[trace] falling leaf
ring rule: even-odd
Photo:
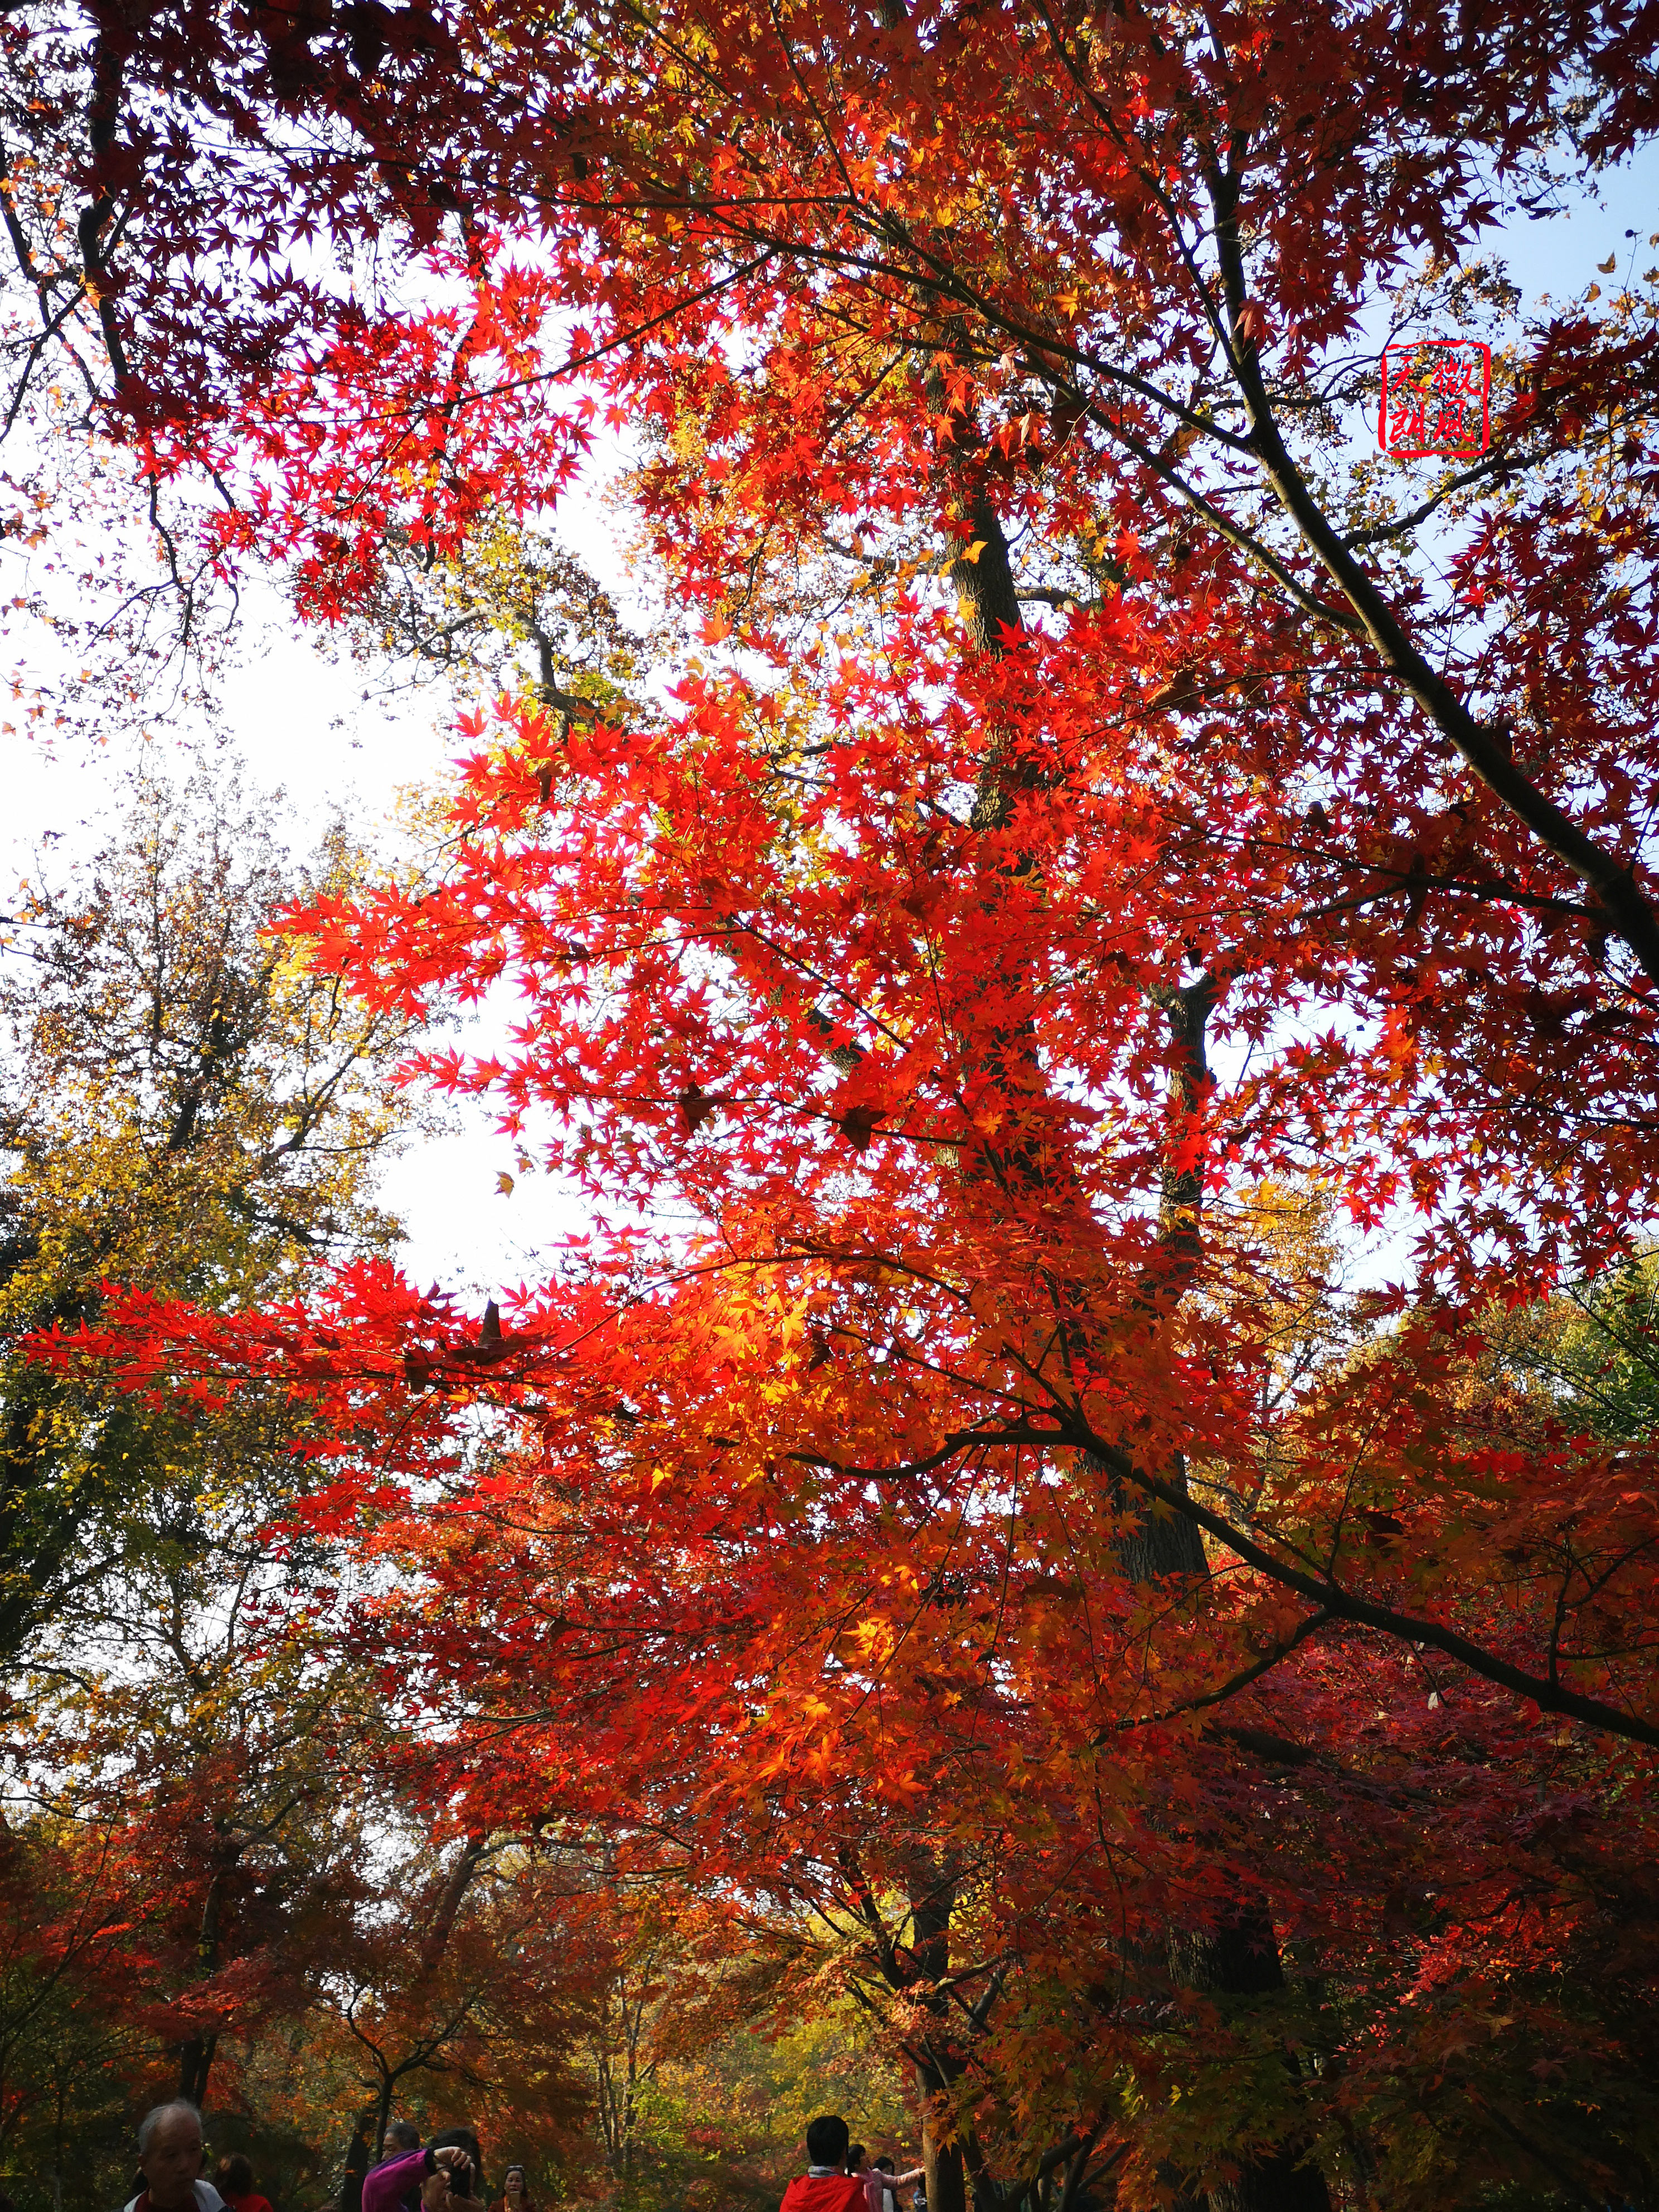
[[[868,1146],[875,1128],[886,1117],[881,1110],[872,1106],[860,1104],[849,1107],[839,1118],[837,1126],[856,1152],[862,1153]]]
[[[724,1095],[704,1092],[694,1081],[680,1092],[678,1103],[680,1122],[685,1134],[690,1136],[726,1102]]]

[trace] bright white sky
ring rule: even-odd
[[[274,596],[249,593],[243,664],[225,685],[225,723],[252,781],[268,789],[281,785],[297,817],[294,843],[337,808],[371,841],[389,825],[399,787],[433,781],[455,750],[445,696],[435,686],[395,702],[362,698],[363,674],[308,643]],[[482,1114],[457,1115],[453,1133],[419,1142],[391,1171],[386,1195],[410,1232],[407,1264],[416,1277],[477,1294],[539,1278],[536,1254],[572,1225],[570,1200],[540,1177],[521,1178],[510,1198],[497,1194],[496,1172],[514,1164]],[[1615,275],[1600,279],[1607,289],[1653,263],[1649,234],[1659,228],[1659,146],[1650,146],[1640,161],[1604,178],[1602,204],[1581,203],[1546,222],[1515,225],[1504,240],[1512,275],[1529,296],[1580,293],[1610,253],[1618,257]],[[27,738],[5,738],[0,763],[5,797],[0,883],[30,872],[41,831],[59,833],[58,852],[93,849],[112,833],[123,759],[112,750],[48,761]],[[617,550],[617,518],[602,504],[604,464],[561,510],[562,533],[608,586],[628,596]]]

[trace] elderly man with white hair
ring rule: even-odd
[[[226,2212],[219,2191],[200,2176],[204,2153],[200,2114],[194,2104],[178,2099],[157,2106],[146,2113],[138,2129],[139,2163],[145,2185],[124,2208],[124,2212]]]

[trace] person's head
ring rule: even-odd
[[[890,2156],[883,2155],[874,2160],[873,2164],[876,2170],[890,2175],[896,2172],[895,2162]]]
[[[846,2165],[849,2148],[850,2132],[845,2121],[839,2115],[820,2115],[809,2124],[806,2132],[806,2147],[810,2164],[821,2166],[841,2167]]]
[[[144,2117],[138,2130],[139,2163],[155,2212],[181,2212],[194,2203],[192,2185],[199,2174],[204,2154],[200,2115],[195,2106],[185,2100],[173,2100],[152,2108]]]
[[[503,2176],[503,2196],[509,2202],[520,2197],[527,2202],[529,2196],[526,2170],[521,2166],[515,2165],[507,2167]]]
[[[854,2142],[848,2145],[845,2161],[848,2172],[856,2173],[866,2169],[866,2152],[864,2144]]]
[[[222,2196],[228,2199],[252,2195],[253,2189],[253,2171],[250,2161],[245,2154],[236,2154],[220,2160],[216,2175],[216,2184]]]
[[[421,2130],[413,2122],[404,2119],[398,2119],[391,2122],[386,2128],[385,2140],[387,2150],[401,2156],[422,2148]]]

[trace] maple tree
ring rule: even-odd
[[[204,562],[287,561],[304,612],[370,623],[407,576],[538,653],[532,687],[474,720],[446,860],[425,884],[320,902],[302,924],[392,1014],[512,986],[520,1019],[500,1054],[428,1055],[435,1082],[495,1097],[512,1139],[585,1189],[592,1229],[485,1330],[372,1272],[256,1324],[134,1300],[52,1358],[116,1359],[141,1395],[289,1381],[332,1436],[340,1480],[306,1510],[414,1575],[359,1619],[440,1730],[428,1790],[465,1790],[471,1817],[550,1803],[616,1826],[635,1852],[836,1924],[927,2099],[932,2201],[1109,2173],[1125,2203],[1206,2193],[1216,2206],[1598,2185],[1650,2161],[1639,1984],[1653,1747],[1653,1445],[1494,1382],[1484,1320],[1625,1259],[1645,1226],[1653,1179],[1654,299],[1638,283],[1528,310],[1479,235],[1650,136],[1653,93],[1639,10],[1562,3],[1407,17],[1308,7],[744,8],[161,12],[7,27],[34,165],[8,185],[38,319],[18,358],[32,375],[64,302],[104,343],[91,398],[163,506],[210,476],[222,502],[194,526]],[[702,629],[667,703],[612,654],[575,686],[517,586],[538,571],[532,526],[605,419],[636,439],[635,500],[668,593]],[[1489,453],[1400,471],[1352,447],[1382,321],[1490,338],[1499,377]],[[1287,1191],[1411,1246],[1343,1302],[1320,1255],[1276,1233]],[[462,1452],[477,1399],[501,1408],[495,1455]],[[1323,1340],[1288,1364],[1297,1316],[1331,1305]]]

